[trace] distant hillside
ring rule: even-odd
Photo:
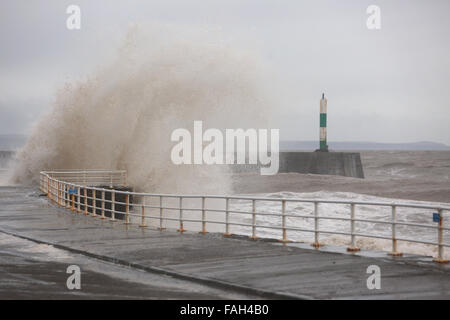
[[[406,143],[389,143],[367,142],[334,142],[332,141],[328,143],[331,150],[450,150],[450,146],[440,143],[430,142],[426,141],[422,142]],[[21,134],[0,134],[0,151],[16,150],[24,146],[28,137]],[[280,141],[280,151],[295,150],[306,150],[313,151],[318,148],[318,141]]]
[[[444,144],[432,142],[397,143],[389,143],[367,142],[336,142],[330,141],[329,146],[330,150],[431,150],[450,150],[450,146]],[[280,141],[280,150],[284,151],[291,150],[308,150],[313,151],[319,147],[318,141]]]
[[[0,151],[3,151],[16,150],[21,147],[25,145],[27,138],[25,135],[17,134],[0,134]]]

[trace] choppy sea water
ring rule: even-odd
[[[365,201],[370,202],[398,202],[410,204],[450,206],[450,151],[363,151],[361,155],[366,178],[362,179],[334,176],[289,173],[272,176],[263,176],[252,173],[235,173],[233,177],[236,194],[276,198],[292,198]],[[314,228],[313,211],[313,204],[289,202],[286,207],[287,213],[295,217],[287,217],[286,225],[310,230]],[[399,222],[422,224],[436,226],[432,219],[434,209],[397,208],[397,218]],[[397,225],[396,230],[397,238],[434,242],[438,240],[437,230],[430,228]],[[271,213],[280,213],[281,202],[258,201],[256,211],[264,214],[257,216],[257,225],[281,226],[281,218],[269,215]],[[388,222],[391,218],[391,207],[357,205],[356,210],[356,218]],[[392,235],[391,224],[356,222],[356,233],[388,237]],[[399,241],[398,248],[401,252],[432,256],[437,254],[437,246],[411,242]],[[350,218],[350,206],[341,204],[320,204],[318,214],[324,216]],[[367,249],[391,251],[392,244],[391,240],[361,237],[357,237],[357,246]],[[350,233],[350,221],[320,219],[319,230]],[[350,242],[350,236],[340,235],[320,234],[320,243],[347,246]],[[306,242],[314,242],[313,232],[288,231],[288,238],[295,241]],[[257,237],[281,239],[281,231],[269,228],[256,228]],[[230,210],[252,212],[252,201],[231,201]],[[252,215],[230,214],[230,221],[245,224],[252,224]],[[236,234],[250,235],[252,231],[251,227],[231,226],[230,231]],[[184,219],[199,219],[201,214],[197,211],[184,211]],[[223,221],[223,214],[207,212],[207,220]],[[224,232],[224,225],[209,223],[208,230]],[[211,201],[208,207],[212,209],[224,208],[224,201]],[[450,227],[450,212],[444,211],[444,227]],[[199,224],[186,222],[187,228],[200,230]],[[444,231],[444,243],[450,244],[450,232]],[[199,208],[201,204],[191,200],[191,208]],[[175,211],[166,213],[176,218],[179,214]],[[167,227],[177,227],[176,222],[168,222]],[[450,256],[450,247],[444,255]]]
[[[273,176],[243,175],[235,176],[235,189],[241,194],[250,194],[265,197],[348,200],[378,202],[398,202],[414,204],[440,204],[450,208],[450,151],[362,151],[361,155],[366,179],[319,175],[290,173]],[[397,221],[437,226],[432,220],[433,210],[423,209],[397,208]],[[398,225],[396,231],[398,238],[436,242],[438,237],[436,229]],[[356,218],[384,221],[391,220],[391,207],[358,206],[356,206]],[[356,222],[356,233],[391,237],[391,225],[361,222]],[[424,255],[434,255],[438,252],[435,246],[399,241],[399,251]],[[320,204],[318,214],[333,217],[350,217],[350,206],[338,204]],[[363,248],[387,251],[391,251],[391,240],[357,237],[357,245]],[[329,231],[350,232],[350,222],[337,220],[320,220],[319,229]],[[313,204],[289,203],[286,210],[293,215],[313,216]],[[320,242],[327,244],[349,245],[350,236],[320,234]],[[288,217],[287,224],[306,229],[313,229],[314,219]],[[292,240],[313,242],[313,233],[288,231]],[[280,204],[262,202],[258,211],[269,212],[279,212]],[[274,225],[281,223],[281,218],[263,215],[259,217],[262,224]],[[260,229],[260,237],[280,238],[280,230]],[[444,226],[449,227],[450,211],[444,211]],[[444,231],[444,242],[450,245],[450,232]],[[240,203],[241,208],[251,211],[251,203]],[[249,232],[248,228],[238,228],[240,232]],[[251,222],[251,216],[247,216],[246,222]],[[449,247],[445,256],[450,256]]]

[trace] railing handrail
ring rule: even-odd
[[[415,208],[428,209],[433,209],[450,211],[450,206],[443,206],[440,202],[435,205],[415,204],[398,202],[394,201],[390,202],[383,202],[344,200],[333,200],[315,199],[301,198],[267,197],[240,196],[236,195],[218,195],[210,194],[212,195],[200,194],[177,194],[155,193],[135,192],[131,191],[115,190],[116,193],[127,194],[139,196],[160,197],[160,196],[169,198],[170,197],[177,198],[181,197],[186,198],[199,198],[206,197],[212,199],[223,199],[246,200],[269,201],[277,201],[298,202],[313,203],[317,202],[324,203],[365,205],[386,206],[391,206]],[[113,173],[126,172],[126,170],[92,170],[98,172]],[[100,188],[91,186],[90,189],[100,191],[109,189]],[[84,187],[84,185],[76,184],[68,182],[68,184],[72,185],[75,187]],[[78,173],[89,170],[81,170],[79,171],[68,171],[64,173]],[[48,171],[42,171],[41,174],[48,174],[53,172],[58,173],[62,172]],[[64,182],[64,181],[56,179],[56,181]]]
[[[95,169],[83,169],[70,170],[64,169],[56,170],[58,169],[54,169],[50,171],[41,171],[41,173],[46,174],[50,174],[55,173],[60,174],[64,173],[65,174],[77,174],[85,172],[94,173],[126,173],[126,170],[115,170]]]
[[[137,215],[129,212],[129,202],[130,196],[147,197],[159,197],[161,205],[157,206],[138,204],[142,211],[140,216],[142,221],[140,226],[146,226],[145,219],[160,219],[160,229],[162,229],[162,220],[178,220],[180,224],[178,231],[184,232],[183,221],[202,222],[202,233],[206,233],[206,223],[221,223],[226,225],[226,235],[230,235],[229,230],[229,225],[246,226],[253,228],[251,238],[256,239],[256,228],[269,228],[283,230],[283,242],[288,242],[286,235],[286,230],[313,232],[315,240],[312,245],[317,248],[320,246],[319,239],[319,234],[351,235],[351,246],[346,249],[350,251],[358,251],[355,240],[356,236],[392,240],[392,256],[401,255],[397,250],[397,240],[413,242],[438,246],[438,256],[434,261],[441,262],[449,262],[443,258],[443,247],[450,247],[450,245],[443,242],[443,230],[450,230],[450,228],[443,226],[443,211],[450,211],[450,207],[441,203],[431,204],[416,204],[393,201],[387,202],[352,200],[336,200],[276,197],[257,197],[241,195],[168,194],[160,193],[147,193],[113,189],[113,175],[117,175],[122,185],[126,182],[126,170],[99,170],[95,169],[85,170],[70,170],[61,171],[40,171],[41,189],[53,200],[58,204],[62,203],[67,204],[68,197],[74,211],[74,194],[70,201],[69,189],[77,189],[77,209],[80,213],[81,196],[84,198],[84,210],[86,215],[89,207],[94,212],[96,208],[97,191],[101,191],[102,197],[102,218],[104,218],[104,211],[110,211],[114,221],[115,204],[125,205],[126,211],[126,223],[130,223],[128,217]],[[437,210],[439,217],[439,225],[435,226],[428,224],[420,224],[397,221],[397,208],[411,208]],[[282,226],[256,225],[256,215],[268,214],[257,211],[255,205],[257,201],[281,202],[282,206],[281,213],[269,213],[269,215],[277,216],[282,218]],[[395,233],[397,225],[438,229],[438,243],[422,240],[398,238]],[[380,220],[362,219],[355,217],[355,208],[357,206],[379,206],[392,207],[391,221]],[[252,216],[252,223],[232,223],[228,221],[228,214],[233,213],[241,213],[229,209],[229,200],[241,200],[252,201],[252,211],[241,212]],[[370,234],[356,233],[355,222],[366,222],[392,224],[392,237]],[[351,218],[324,216],[318,216],[318,204],[335,204],[350,205],[351,211]],[[310,216],[286,214],[286,205],[289,202],[314,203],[314,214]],[[351,222],[351,232],[320,230],[319,220],[333,219]],[[301,217],[314,219],[314,229],[310,230],[286,225],[286,217]],[[226,199],[226,209],[213,209],[205,207],[205,199]],[[225,222],[210,221],[206,219],[205,211],[210,211],[226,213]],[[183,199],[202,199],[202,208],[183,208]],[[202,211],[202,220],[183,219],[183,211]],[[163,207],[162,198],[179,198],[179,207]],[[163,209],[170,210],[179,210],[179,218],[162,217]],[[161,209],[159,217],[145,215],[145,208]],[[87,181],[91,184],[102,184],[105,177],[109,179],[111,189],[94,186],[88,186]],[[65,178],[71,179],[75,177],[63,175],[79,175],[85,184],[61,180]],[[115,194],[125,195],[125,202],[115,201]],[[103,199],[106,191],[111,192],[111,200]],[[85,190],[92,190],[92,196],[88,197]],[[105,203],[111,203],[111,209],[105,209]],[[87,199],[92,200],[92,204],[88,206]],[[80,189],[84,189],[84,196],[80,194]]]

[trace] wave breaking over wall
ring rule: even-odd
[[[273,104],[267,79],[269,79],[265,62],[252,51],[239,49],[229,41],[218,40],[221,36],[207,30],[182,29],[164,25],[154,25],[150,27],[136,26],[130,29],[113,63],[94,72],[88,79],[68,84],[58,91],[52,111],[39,120],[25,147],[19,153],[13,177],[15,183],[36,183],[40,169],[127,169],[128,181],[136,190],[149,192],[222,193],[232,192],[227,166],[193,165],[174,166],[170,159],[170,150],[175,143],[170,141],[171,132],[178,127],[192,130],[193,120],[202,120],[205,126],[218,129],[266,127],[265,113]]]

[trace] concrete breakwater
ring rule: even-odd
[[[364,173],[360,155],[359,153],[339,152],[280,152],[280,165],[279,172],[284,173],[292,172],[343,176],[359,178],[364,178]]]
[[[296,173],[311,174],[334,175],[358,178],[364,178],[364,172],[361,158],[359,153],[341,152],[293,152],[288,151],[279,153],[279,173]],[[259,172],[259,164],[236,164],[230,166],[232,171],[236,173],[245,172]]]

